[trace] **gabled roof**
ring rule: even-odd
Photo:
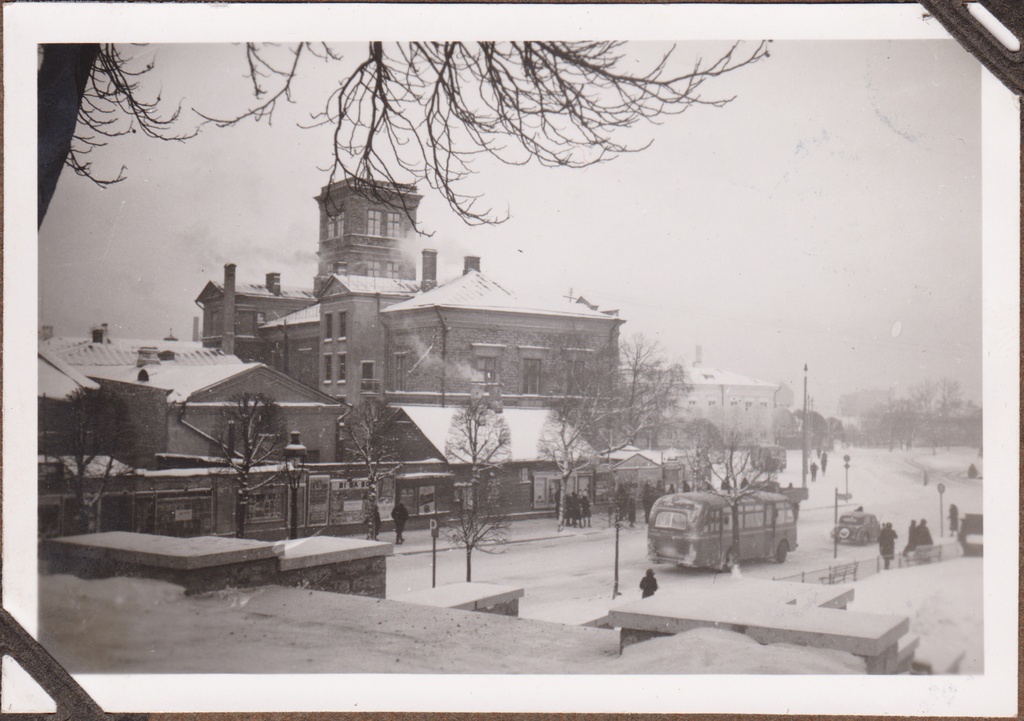
[[[279,293],[273,293],[264,284],[236,282],[235,291],[238,296],[297,299],[315,301],[315,295],[312,289],[292,286],[282,286]],[[223,295],[224,290],[222,281],[210,280],[206,285],[195,301],[202,302],[218,296]]]
[[[188,366],[161,363],[140,367],[104,367],[89,369],[90,377],[121,382],[142,385],[167,391],[169,402],[184,402],[196,392],[247,372],[264,364],[256,363],[239,363],[230,365]],[[140,380],[140,371],[144,371],[149,380]]]
[[[39,350],[52,355],[72,366],[135,366],[140,347],[155,347],[158,352],[170,351],[174,353],[174,363],[178,365],[196,366],[205,365],[236,365],[242,362],[237,357],[224,354],[220,349],[204,348],[200,342],[135,339],[114,339],[99,343],[92,343],[90,338],[74,337],[55,337],[39,343]]]
[[[61,399],[66,397],[79,388],[99,389],[99,385],[52,353],[38,351],[38,379],[37,392],[38,396],[46,396],[52,398]]]
[[[320,317],[321,305],[318,303],[293,312],[279,318],[268,321],[260,325],[261,328],[301,325],[302,324],[319,323]]]
[[[701,366],[685,368],[685,377],[687,382],[694,386],[705,386],[709,385],[718,386],[749,386],[770,388],[774,389],[778,388],[778,384],[752,378],[736,373],[716,368]]]
[[[615,466],[619,466],[630,460],[638,457],[649,463],[660,465],[662,462],[662,455],[661,451],[650,449],[639,449],[633,446],[626,446],[610,453],[606,451],[598,453],[598,457],[602,460],[611,460]]]
[[[334,274],[326,284],[319,294],[321,298],[334,294],[367,294],[408,297],[418,293],[420,289],[420,284],[414,280],[350,274]]]
[[[510,461],[531,461],[540,460],[539,444],[546,424],[552,413],[549,409],[516,409],[510,408],[505,410],[501,414],[508,426],[511,440]],[[399,406],[438,452],[441,456],[445,458],[449,432],[459,407],[420,406],[404,405]],[[457,459],[448,458],[449,462]]]
[[[521,296],[477,271],[471,271],[417,296],[384,309],[383,313],[395,313],[414,309],[436,307],[447,307],[490,310],[495,311],[609,319],[610,316],[585,304],[576,303],[565,298],[552,300]]]

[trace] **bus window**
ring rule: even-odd
[[[713,511],[710,511],[707,517],[706,526],[706,531],[712,533],[718,533],[721,529],[721,512],[717,510]]]
[[[749,506],[743,509],[741,517],[741,528],[759,528],[764,527],[764,506],[759,504],[754,506]]]
[[[692,509],[688,511],[679,510],[669,511],[660,511],[657,516],[654,524],[656,528],[668,528],[678,530],[685,530],[691,527],[696,519],[698,509]]]

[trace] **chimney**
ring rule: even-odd
[[[472,271],[480,272],[480,257],[476,256],[464,256],[464,275]]]
[[[280,273],[278,272],[266,273],[266,287],[274,296],[281,296]]]
[[[194,316],[193,319],[192,342],[200,342],[200,320],[198,316]]]
[[[434,249],[424,249],[422,252],[422,275],[421,290],[424,292],[431,290],[437,286],[437,251]]]
[[[222,313],[222,335],[221,348],[223,353],[227,355],[234,355],[235,335],[234,329],[235,323],[235,286],[236,266],[232,262],[224,265],[224,295]]]
[[[175,342],[178,340],[173,334],[173,329],[170,329],[169,332],[168,336],[164,337],[163,340],[166,341],[171,342]]]
[[[696,345],[695,358],[693,364],[695,367],[701,365],[702,361],[702,348],[700,345]]]
[[[158,355],[158,350],[156,347],[148,346],[138,348],[137,367],[141,367],[160,363]]]
[[[100,344],[108,342],[108,323],[104,323],[99,326],[91,328],[91,342]]]
[[[53,330],[54,330],[52,325],[45,325],[41,327],[40,336],[40,341],[47,341],[53,337]]]

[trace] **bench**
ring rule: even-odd
[[[819,578],[820,583],[830,585],[852,581],[856,581],[859,562],[848,563],[829,567],[827,574]]]
[[[918,546],[909,556],[905,557],[906,565],[918,565],[942,560],[942,547],[935,545]]]

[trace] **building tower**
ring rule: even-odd
[[[316,198],[320,215],[320,230],[318,256],[318,270],[314,285],[315,292],[319,292],[333,273],[416,280],[415,258],[405,252],[402,241],[412,232],[418,206],[422,198],[412,185],[377,185],[361,193],[352,180],[347,180],[324,187]]]

